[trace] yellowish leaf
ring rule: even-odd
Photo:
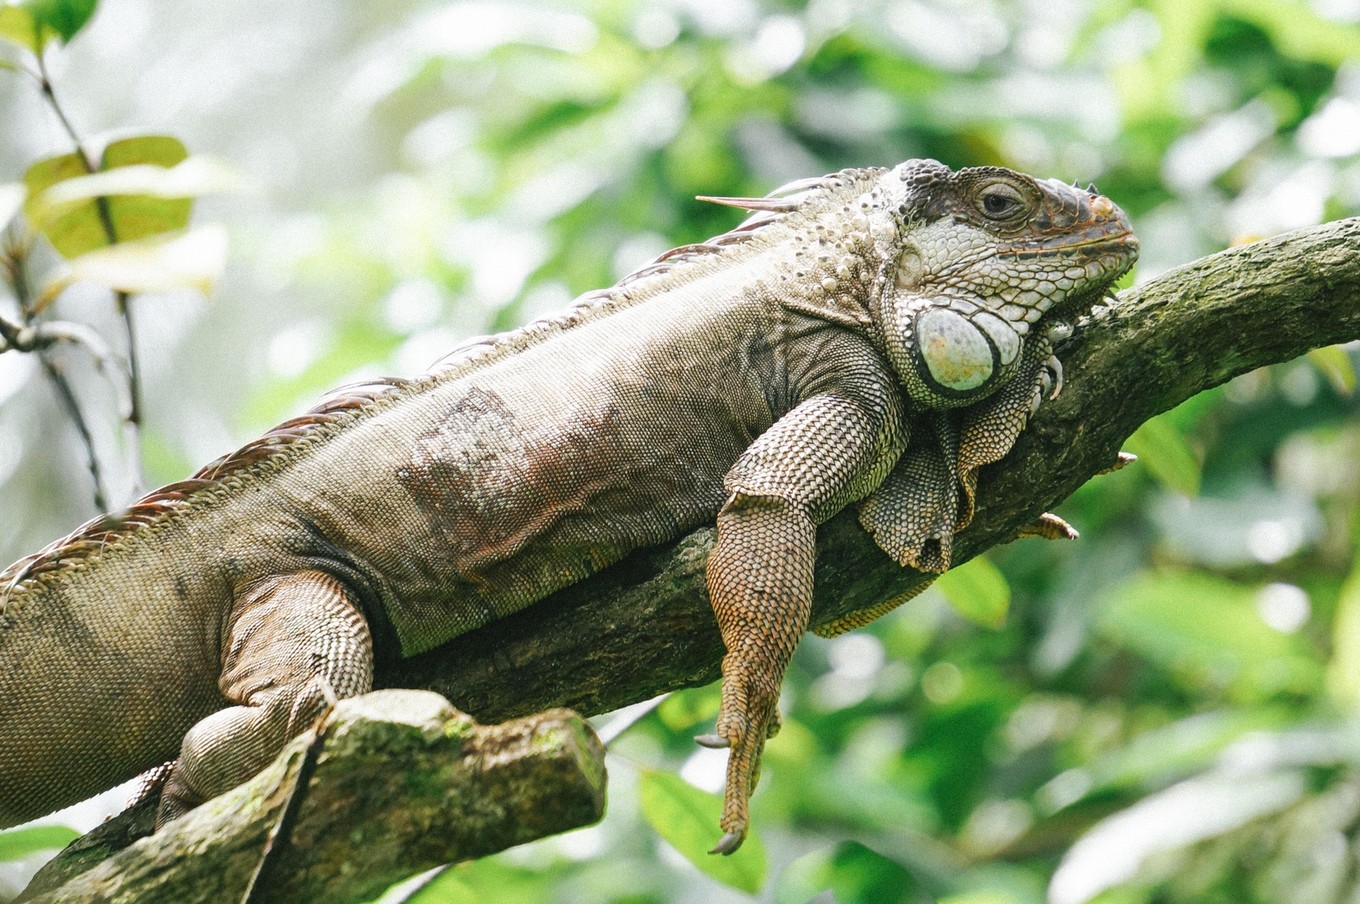
[[[44,201],[45,196],[61,183],[86,179],[91,176],[84,160],[77,152],[37,161],[25,174],[24,181],[28,191],[25,210],[31,225],[48,239],[60,254],[69,259],[116,242],[125,242],[178,231],[187,226],[192,203],[189,198],[180,196],[167,197],[144,193],[86,197],[79,203],[53,205]],[[105,148],[98,169],[102,173],[120,168],[148,166],[167,170],[183,162],[188,155],[182,143],[173,137],[152,135],[130,138],[111,143]]]
[[[1005,623],[1010,601],[1010,589],[1006,578],[994,564],[984,557],[978,556],[966,563],[950,570],[936,580],[934,585],[958,613],[969,620],[987,627],[1000,627]]]
[[[1311,350],[1306,354],[1309,360],[1329,381],[1338,394],[1345,397],[1351,396],[1355,391],[1357,383],[1357,376],[1351,357],[1342,346],[1334,345]]]
[[[1198,494],[1201,476],[1200,464],[1184,437],[1165,416],[1158,416],[1144,423],[1124,444],[1126,449],[1136,455],[1143,466],[1164,486],[1187,496],[1194,496]]]
[[[227,239],[225,230],[216,224],[200,227],[172,238],[158,238],[122,243],[88,252],[70,260],[44,288],[35,305],[36,310],[43,309],[68,287],[76,282],[92,282],[126,293],[164,292],[188,288],[209,294],[225,266]]]
[[[0,39],[6,40],[30,51],[36,55],[41,53],[46,44],[52,40],[67,42],[85,25],[95,10],[96,0],[8,0],[0,5]]]

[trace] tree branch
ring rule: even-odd
[[[976,520],[954,542],[956,563],[1015,537],[1018,530],[1113,462],[1122,442],[1146,420],[1197,393],[1261,366],[1285,361],[1318,347],[1360,338],[1360,224],[1360,217],[1301,231],[1204,258],[1131,291],[1082,320],[1059,352],[1066,375],[1062,397],[1043,405],[1006,460],[983,471]],[[529,608],[423,655],[379,671],[382,685],[433,689],[483,721],[496,721],[565,705],[593,715],[675,689],[716,680],[723,649],[707,599],[703,571],[715,532],[706,527],[666,547],[644,551]],[[853,512],[844,512],[820,530],[815,625],[905,594],[927,577],[897,566],[859,529]],[[385,835],[408,821],[404,803],[332,820],[344,828],[325,853],[309,850],[311,835],[296,831],[292,856],[324,870],[363,850],[344,845],[345,832]],[[466,832],[470,815],[461,807],[446,816],[449,831]],[[143,843],[152,851],[175,849],[169,831]],[[238,799],[237,807],[269,794],[268,783]],[[105,826],[115,832],[128,818],[118,817]],[[396,774],[406,765],[378,765]],[[118,870],[116,858],[98,868]]]
[[[955,564],[1014,538],[1018,530],[1113,462],[1122,442],[1145,421],[1198,393],[1258,367],[1289,360],[1315,348],[1360,338],[1360,217],[1280,236],[1204,258],[1120,295],[1118,303],[1099,308],[1076,325],[1074,336],[1057,351],[1064,364],[1065,386],[1058,401],[1044,403],[1007,459],[981,472],[979,508],[973,524],[955,540]],[[386,685],[434,689],[480,719],[494,721],[561,704],[594,715],[674,689],[715,681],[723,649],[707,599],[703,570],[715,533],[705,528],[664,549],[646,550],[527,609],[397,666],[380,677]],[[920,573],[898,567],[858,528],[853,511],[846,511],[820,529],[814,625],[903,594],[926,579]]]
[[[20,900],[35,902],[174,902],[184,904],[225,902],[362,901],[375,897],[394,882],[437,865],[480,857],[529,840],[596,822],[604,811],[603,749],[579,716],[558,709],[498,726],[479,726],[429,692],[388,690],[340,702],[319,740],[312,731],[297,739],[260,775],[109,857],[108,852],[149,831],[155,804],[151,799],[78,840],[39,874]]]

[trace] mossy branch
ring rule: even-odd
[[[517,844],[595,822],[604,811],[603,749],[587,725],[573,713],[555,709],[497,726],[478,725],[433,693],[387,690],[341,702],[323,727],[297,738],[267,769],[245,784],[201,806],[148,838],[156,801],[150,799],[79,839],[40,872],[20,900],[34,902],[261,904],[298,901],[356,902],[372,899],[393,883],[438,865],[483,856]]]

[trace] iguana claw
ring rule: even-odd
[[[1138,457],[1132,453],[1120,451],[1111,465],[1097,472],[1097,475],[1103,475],[1115,472],[1137,461]]]
[[[724,834],[717,844],[709,853],[713,854],[730,855],[740,848],[744,840],[744,833],[739,833],[729,832]]]
[[[1057,399],[1063,387],[1063,369],[1061,361],[1054,355],[1050,355],[1045,363],[1045,374],[1051,382],[1051,391],[1047,397],[1050,401]]]
[[[717,734],[701,734],[694,737],[696,743],[703,747],[713,749],[725,749],[730,747],[730,741]]]

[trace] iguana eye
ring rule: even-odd
[[[979,206],[983,214],[992,219],[1003,220],[1013,217],[1024,207],[1024,199],[1016,189],[1005,183],[997,183],[984,188],[980,195]]]

